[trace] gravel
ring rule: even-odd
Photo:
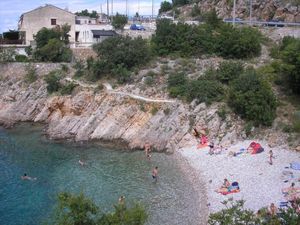
[[[252,140],[240,142],[235,145],[228,147],[228,150],[224,150],[220,155],[208,155],[208,147],[199,149],[196,146],[180,149],[179,152],[190,164],[195,170],[202,180],[206,181],[206,192],[208,199],[209,212],[215,212],[225,207],[221,202],[232,197],[235,200],[245,199],[245,208],[251,209],[255,211],[263,207],[266,207],[273,203],[278,207],[280,202],[285,200],[281,190],[290,186],[293,181],[298,188],[300,186],[300,182],[297,181],[300,176],[300,171],[294,170],[288,168],[291,162],[300,162],[300,153],[295,152],[288,150],[288,147],[280,147],[272,148],[274,157],[272,166],[268,162],[269,150],[271,150],[266,142],[262,141],[257,141],[264,147],[265,151],[259,154],[253,155],[245,153],[235,157],[229,155],[229,151],[237,151],[242,148],[247,148]],[[238,193],[230,194],[226,196],[214,192],[222,185],[224,178],[226,178],[231,182],[238,181],[241,191]],[[295,178],[290,178],[286,183],[283,181],[288,179],[282,175],[282,171],[289,171],[293,172]]]

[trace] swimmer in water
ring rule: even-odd
[[[155,182],[157,182],[158,176],[158,167],[157,166],[153,169],[152,174],[152,178],[153,178]]]
[[[33,178],[29,176],[28,176],[25,172],[23,176],[21,176],[22,181],[23,180],[35,180],[38,178]]]
[[[86,165],[85,164],[83,161],[79,160],[78,163],[82,166]]]

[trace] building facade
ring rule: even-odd
[[[18,26],[19,30],[24,36],[25,44],[28,45],[32,44],[34,40],[34,35],[36,35],[39,30],[44,27],[47,28],[53,28],[58,25],[69,24],[71,27],[69,34],[70,35],[69,39],[71,43],[75,41],[75,14],[52,5],[45,5],[25,13],[21,15]]]

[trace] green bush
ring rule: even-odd
[[[34,38],[37,45],[33,55],[36,60],[44,61],[57,62],[70,62],[72,58],[72,52],[68,46],[69,42],[69,32],[71,27],[66,24],[64,25],[55,27],[51,29],[45,28],[45,27],[38,31]]]
[[[241,115],[241,117],[251,121],[255,122],[256,125],[260,124],[267,125],[271,125],[273,121],[276,116],[276,109],[277,105],[275,96],[269,84],[264,80],[259,77],[255,70],[249,69],[237,79],[232,82],[229,93],[229,104],[237,114]]]
[[[242,74],[244,70],[243,65],[241,62],[229,61],[225,61],[221,63],[218,70],[217,71],[217,79],[223,83],[227,84],[232,81],[236,79]]]
[[[299,206],[299,201],[294,202],[296,208],[288,207],[285,209],[279,209],[279,212],[275,215],[270,214],[267,208],[263,208],[259,210],[256,215],[252,210],[244,209],[244,201],[240,200],[235,202],[231,199],[228,200],[221,203],[225,205],[225,208],[215,213],[211,213],[208,220],[208,224],[211,225],[259,225],[298,225],[300,221],[300,215],[296,210]]]
[[[117,67],[112,70],[112,71],[115,76],[116,76],[119,83],[122,84],[129,82],[131,79],[131,72],[125,67],[121,64],[120,64],[116,66]]]
[[[127,16],[119,14],[120,13],[116,13],[116,15],[114,16],[112,16],[112,27],[113,25],[114,29],[118,29],[123,30],[125,25],[127,24],[128,20]]]
[[[294,114],[293,119],[293,131],[299,133],[300,133],[300,111],[296,111]]]
[[[294,93],[298,95],[300,94],[300,39],[293,38],[289,37],[285,37],[282,42],[280,48],[281,49],[280,54],[280,59],[281,57],[283,63],[281,67],[281,75],[284,81],[285,80],[286,80],[289,87],[293,92]]]
[[[28,62],[28,59],[26,55],[16,55],[15,57],[15,61],[18,62]]]
[[[160,14],[164,12],[170,11],[172,8],[172,4],[171,3],[167,1],[165,1],[161,2],[161,3],[159,11],[159,15]]]
[[[70,83],[69,83],[60,87],[60,93],[63,95],[71,95],[75,87],[78,86],[78,85],[72,82]]]
[[[29,84],[34,82],[36,81],[38,77],[37,76],[36,69],[33,65],[29,64],[26,67],[26,72],[27,72],[24,79],[26,83],[30,83]]]
[[[76,62],[73,67],[76,71],[75,70],[74,78],[79,78],[83,76],[84,74],[84,68],[85,70],[84,62],[82,61],[76,61]]]
[[[223,121],[226,119],[227,111],[225,106],[223,106],[219,108],[217,112],[218,115],[221,119]]]
[[[45,78],[44,78],[47,84],[47,90],[50,95],[51,93],[59,91],[59,90],[61,87],[60,81],[61,77],[61,75],[59,71],[51,71],[50,73],[45,76]]]
[[[15,49],[11,48],[5,48],[0,46],[0,63],[7,62],[12,62],[14,61],[14,57],[16,54]]]
[[[178,23],[176,24],[169,20],[163,19],[157,21],[157,25],[156,32],[151,39],[152,47],[155,53],[159,55],[166,55],[177,54],[181,56],[198,56],[202,54],[213,54],[221,56],[225,58],[233,58],[237,59],[244,58],[250,58],[259,55],[261,50],[262,35],[257,29],[249,27],[234,27],[230,24],[225,24],[217,17],[216,12],[212,11],[205,15],[206,24],[194,25],[190,25],[182,23]]]
[[[210,80],[198,79],[200,80],[190,81],[188,86],[187,88],[186,99],[189,101],[196,99],[198,103],[204,102],[208,104],[211,104],[212,102],[221,100],[223,95],[224,95],[224,91],[223,87],[218,81]]]
[[[168,87],[169,93],[171,97],[181,97],[185,96],[187,88],[188,81],[186,77],[183,73],[175,73],[177,74],[173,74],[169,75],[168,80]]]
[[[118,36],[107,39],[100,43],[93,46],[93,48],[98,55],[101,60],[105,61],[110,69],[111,69],[117,65],[123,64],[124,68],[131,69],[134,67],[142,65],[148,62],[150,58],[150,49],[148,44],[146,40],[144,40],[140,37],[133,39],[129,36],[123,37],[125,36]]]
[[[63,192],[58,195],[58,202],[53,214],[51,224],[64,225],[141,225],[145,224],[148,216],[144,208],[139,204],[135,204],[131,207],[127,207],[125,203],[121,204],[114,205],[114,212],[105,213],[101,212],[98,206],[91,200],[85,197],[82,193],[78,195]]]

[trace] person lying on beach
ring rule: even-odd
[[[201,137],[200,136],[200,133],[198,132],[196,128],[193,128],[193,135],[197,138]]]
[[[21,176],[22,181],[23,180],[36,180],[37,179],[35,176],[35,178],[28,176],[25,172],[23,176]]]

